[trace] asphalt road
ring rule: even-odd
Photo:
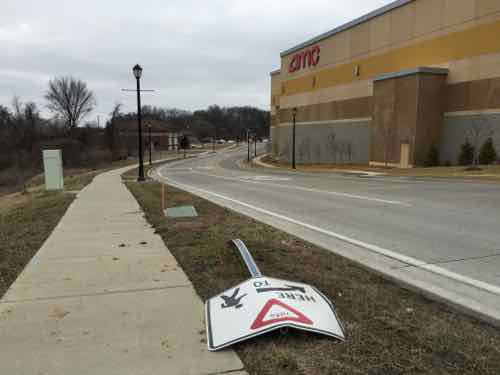
[[[498,325],[500,321],[500,185],[494,183],[400,177],[350,175],[343,173],[304,173],[265,168],[241,168],[238,162],[246,157],[246,147],[203,156],[162,167],[157,172],[159,176],[180,187],[268,223],[328,249],[357,261],[427,295],[441,299]]]

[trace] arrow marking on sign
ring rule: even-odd
[[[260,288],[258,288],[255,290],[259,293],[271,292],[278,291],[282,292],[293,291],[298,291],[302,293],[305,293],[305,288],[297,286],[287,285],[287,287],[286,288],[280,287]]]
[[[250,328],[254,330],[261,328],[265,326],[279,322],[288,321],[296,322],[309,325],[314,323],[302,313],[299,311],[287,305],[276,299],[270,299],[265,305],[252,324]],[[275,306],[279,307],[273,311],[270,310]],[[294,315],[290,315],[291,312]]]

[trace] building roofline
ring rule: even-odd
[[[278,69],[271,71],[269,74],[272,76],[272,75],[276,75],[281,73],[281,69]]]
[[[374,82],[397,78],[408,76],[421,73],[439,75],[448,75],[449,70],[445,68],[421,67],[416,68],[403,70],[396,72],[389,73],[380,75],[374,78]]]
[[[321,41],[341,32],[354,27],[360,24],[382,15],[393,10],[415,1],[416,0],[397,0],[387,5],[377,9],[351,21],[315,37],[293,47],[281,52],[280,56],[284,57],[292,53],[302,49],[314,43]]]

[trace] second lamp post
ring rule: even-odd
[[[296,152],[296,119],[297,109],[295,106],[292,110],[293,127],[292,128],[292,168],[296,170],[296,156],[295,158]]]
[[[133,73],[137,83],[137,102],[138,110],[137,114],[138,122],[138,146],[139,166],[138,181],[145,181],[144,174],[143,155],[142,132],[141,104],[140,89],[140,79],[142,75],[142,67],[137,63],[133,68]]]
[[[149,153],[149,165],[152,166],[152,137],[151,130],[152,126],[151,123],[148,123],[148,135]]]

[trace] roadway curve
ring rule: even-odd
[[[439,299],[500,327],[500,186],[496,183],[397,177],[347,175],[342,173],[304,173],[265,168],[241,168],[238,162],[246,157],[245,145],[235,148],[163,166],[154,171],[153,176],[181,188],[250,216],[356,261],[426,295]]]

